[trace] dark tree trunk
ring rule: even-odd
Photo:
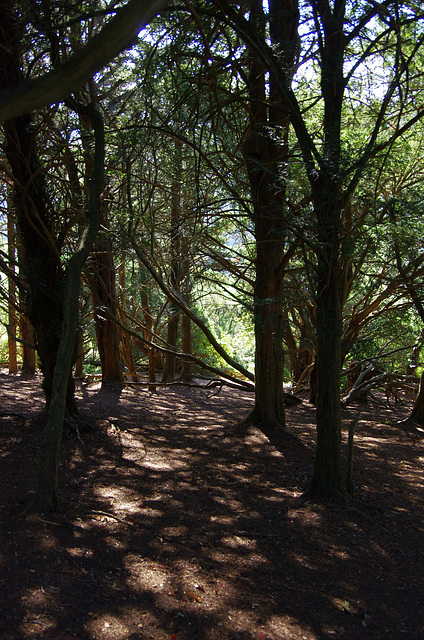
[[[13,174],[14,186],[13,194],[16,213],[19,242],[22,248],[20,259],[21,272],[25,280],[29,297],[25,303],[31,323],[36,333],[37,347],[44,379],[43,384],[48,408],[51,402],[53,378],[63,319],[63,273],[60,255],[61,248],[57,243],[55,212],[52,206],[39,160],[36,135],[36,126],[32,114],[26,114],[4,123],[5,144],[4,149]],[[2,31],[2,46],[0,56],[0,85],[4,87],[19,83],[21,79],[21,31],[24,22],[17,21],[11,8],[3,3],[0,8],[0,27]],[[75,411],[71,376],[67,385],[67,403],[69,411]]]
[[[424,371],[421,376],[419,391],[410,415],[409,415],[407,419],[399,423],[398,422],[399,426],[409,427],[415,424],[424,427]]]
[[[17,340],[18,316],[17,307],[16,284],[13,276],[9,276],[8,283],[8,293],[9,297],[8,306],[8,320],[9,324],[8,337],[8,367],[9,373],[15,373],[18,371],[17,350]],[[8,249],[8,255],[11,272],[15,273],[15,252],[16,248],[15,244],[15,225],[11,208],[11,203],[10,188],[8,184],[8,196],[7,227]]]
[[[21,257],[21,270],[27,284],[28,296],[26,304],[30,321],[35,330],[37,348],[43,375],[43,388],[45,392],[47,409],[51,402],[53,378],[63,319],[63,272],[60,257],[60,250],[55,241],[55,221],[40,168],[37,162],[37,149],[32,117],[28,115],[4,124],[8,159],[16,180],[14,192],[17,214],[19,237],[22,248]],[[75,410],[73,383],[71,377],[68,382],[67,407],[72,414]]]
[[[174,179],[172,185],[171,216],[170,243],[169,285],[175,292],[180,293],[181,275],[181,227],[182,223],[181,216],[182,163],[182,143],[177,139],[174,144],[174,157],[173,161]],[[172,348],[177,348],[180,316],[180,309],[169,300],[169,310],[167,330],[167,343]],[[162,382],[172,382],[176,377],[176,354],[168,352],[165,358],[165,366],[163,374]]]
[[[43,512],[55,509],[58,502],[58,468],[61,446],[63,425],[67,407],[67,383],[70,379],[75,352],[79,315],[79,299],[81,271],[89,253],[100,224],[101,216],[101,194],[104,184],[104,137],[103,122],[100,114],[93,105],[80,106],[91,118],[95,132],[95,155],[87,213],[87,225],[82,234],[80,244],[67,263],[63,302],[64,306],[63,323],[52,387],[51,401],[48,414],[40,462],[39,479],[36,498],[38,511]]]
[[[316,302],[317,360],[317,396],[316,400],[317,442],[316,455],[313,474],[309,491],[309,496],[336,495],[344,492],[341,469],[341,410],[340,397],[342,321],[339,278],[338,273],[338,246],[337,239],[333,237],[330,241],[332,251],[324,251],[319,258]]]
[[[283,381],[284,371],[284,359],[283,340],[284,336],[283,297],[283,269],[285,257],[285,203],[288,150],[287,140],[289,121],[271,79],[268,98],[265,68],[254,54],[250,57],[249,81],[250,129],[243,148],[251,189],[256,249],[256,277],[254,291],[255,355],[255,406],[247,421],[255,423],[276,446],[282,446],[286,429],[285,422]],[[289,71],[294,63],[298,15],[294,2],[290,9],[278,2],[270,2],[270,34],[273,45],[279,49]],[[261,0],[255,0],[251,5],[250,22],[261,34],[265,36],[265,18]]]

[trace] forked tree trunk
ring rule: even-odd
[[[246,421],[256,423],[275,446],[282,446],[286,429],[285,422],[283,381],[284,377],[284,359],[283,340],[284,336],[283,297],[283,275],[284,271],[286,170],[288,157],[287,139],[289,120],[276,92],[272,78],[268,82],[263,64],[253,52],[250,58],[249,83],[250,129],[243,148],[251,189],[256,250],[256,277],[254,291],[255,355],[255,403],[253,411]],[[295,55],[295,39],[297,31],[298,12],[294,4],[289,11],[286,6],[271,1],[269,6],[270,14],[269,26],[272,44],[279,49],[288,71],[292,68]],[[255,0],[251,5],[250,22],[265,38],[265,18],[261,0]]]
[[[63,302],[64,306],[63,323],[52,387],[52,392],[40,462],[39,477],[36,499],[38,511],[42,512],[56,509],[58,502],[58,467],[61,447],[63,426],[66,410],[67,382],[70,380],[75,351],[79,314],[79,301],[81,270],[87,258],[100,225],[101,215],[101,194],[104,184],[103,168],[104,164],[104,135],[103,122],[100,114],[93,105],[79,106],[92,119],[95,136],[95,157],[87,213],[87,224],[77,249],[69,260],[66,271]]]

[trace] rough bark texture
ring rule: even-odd
[[[14,183],[13,194],[20,245],[20,269],[27,285],[28,297],[25,303],[31,323],[36,333],[37,347],[44,379],[44,389],[48,407],[51,401],[53,378],[63,319],[63,273],[57,236],[57,221],[41,167],[37,145],[37,124],[32,114],[26,114],[4,123],[5,152],[12,171]],[[0,32],[3,45],[0,49],[0,85],[8,86],[21,80],[21,42],[23,23],[15,18],[11,8],[1,6],[0,11]],[[74,412],[73,386],[71,376],[67,385],[67,402],[69,411]]]
[[[342,6],[335,14],[321,7],[318,9],[322,26],[320,38],[321,74],[321,87],[324,100],[324,135],[323,154],[319,174],[310,176],[317,229],[316,331],[317,353],[317,450],[309,494],[313,496],[329,496],[343,493],[345,489],[341,473],[341,417],[340,398],[342,318],[343,293],[341,273],[343,269],[340,245],[342,219],[341,212],[342,185],[340,175],[341,137],[341,111],[344,91],[343,64],[345,43],[343,37],[344,11]]]
[[[13,121],[6,122],[4,126],[6,136],[7,154],[16,181],[14,191],[20,240],[23,250],[21,254],[21,271],[27,284],[28,298],[25,302],[30,321],[36,332],[36,343],[44,379],[44,389],[48,407],[51,400],[53,377],[63,318],[63,272],[60,257],[60,247],[56,246],[55,233],[55,216],[50,204],[46,189],[37,159],[37,147],[32,116],[27,115]],[[68,409],[74,411],[73,386],[71,378],[68,382]]]
[[[243,148],[251,189],[256,249],[256,277],[254,291],[255,353],[255,408],[247,420],[257,424],[273,443],[278,446],[282,444],[285,427],[283,379],[284,371],[283,340],[284,336],[283,295],[283,270],[285,242],[285,199],[287,162],[288,158],[287,139],[289,121],[276,93],[271,78],[269,94],[267,98],[267,82],[264,65],[253,54],[250,59],[249,84],[250,128]],[[293,40],[297,31],[298,12],[295,4],[270,2],[270,34],[273,45],[281,47],[283,62],[288,68],[293,64],[294,57]],[[250,22],[260,33],[264,33],[265,18],[261,1],[251,2]]]
[[[317,395],[316,399],[317,415],[317,448],[313,474],[309,492],[311,496],[340,494],[344,490],[341,471],[341,415],[340,394],[342,315],[339,275],[339,250],[337,208],[334,203],[328,202],[323,211],[317,211],[317,216],[321,220],[319,236],[321,252],[318,256],[318,270],[316,301],[317,381]]]
[[[104,186],[103,168],[104,164],[104,132],[102,117],[92,104],[80,107],[90,116],[95,134],[95,158],[89,200],[87,208],[87,224],[82,235],[78,248],[68,261],[65,278],[63,303],[64,309],[62,328],[52,386],[52,391],[40,461],[39,476],[36,499],[38,511],[42,512],[56,509],[58,502],[58,467],[61,449],[63,425],[66,413],[67,382],[71,378],[72,366],[74,358],[79,316],[79,299],[81,271],[90,251],[101,221],[101,192]]]
[[[411,413],[407,419],[400,424],[407,426],[417,424],[424,427],[424,371],[421,376],[419,391],[418,395],[414,403]]]

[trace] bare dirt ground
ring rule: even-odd
[[[28,379],[0,372],[0,475],[2,491],[0,510],[0,639],[91,640],[313,640],[334,638],[339,640],[424,639],[423,532],[424,440],[398,430],[393,423],[409,414],[410,404],[387,408],[373,404],[362,406],[355,444],[356,501],[307,503],[301,497],[311,471],[315,441],[314,408],[306,402],[287,411],[288,430],[300,440],[289,439],[285,453],[277,452],[257,430],[241,437],[235,426],[253,404],[249,394],[223,388],[220,392],[187,388],[161,388],[154,395],[139,387],[107,392],[84,382],[78,390],[80,412],[92,428],[82,433],[85,444],[83,449],[72,433],[65,436],[60,474],[61,512],[42,517],[25,511],[34,494],[43,424],[43,399],[39,378]],[[354,406],[343,414],[346,427],[358,408]]]

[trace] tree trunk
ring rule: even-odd
[[[337,200],[330,195],[338,193],[337,186],[330,180],[320,179],[316,194],[316,212],[318,224],[318,232],[319,250],[317,258],[316,323],[317,360],[317,396],[316,400],[317,446],[313,474],[308,493],[311,497],[341,495],[345,489],[342,479],[341,464],[341,407],[340,396],[342,317],[342,296],[340,278],[340,242],[339,238],[340,212],[337,206]]]
[[[424,426],[424,371],[423,371],[420,382],[419,391],[413,407],[411,413],[406,420],[399,422],[398,425],[401,426],[409,427],[415,424],[420,426]]]
[[[119,383],[123,381],[123,373],[120,349],[120,339],[118,327],[114,319],[117,315],[118,308],[116,286],[116,274],[113,257],[113,248],[111,240],[106,231],[102,231],[95,244],[90,261],[90,288],[92,296],[97,341],[102,371],[102,384]],[[104,226],[104,216],[102,220]]]
[[[4,150],[12,172],[14,184],[13,195],[17,219],[17,228],[22,249],[20,256],[20,266],[28,292],[28,299],[25,303],[32,324],[36,332],[37,346],[44,378],[43,385],[48,407],[51,400],[53,375],[61,333],[63,317],[63,273],[60,255],[61,248],[58,244],[55,232],[55,213],[45,180],[45,176],[39,161],[35,123],[32,114],[28,113],[3,123],[5,137]],[[6,2],[0,5],[0,23],[2,31],[2,47],[0,59],[0,86],[5,87],[18,83],[22,80],[21,61],[21,41],[24,22],[17,21],[13,12]],[[69,410],[74,410],[73,390],[69,380],[67,398]]]
[[[267,80],[263,64],[253,53],[250,58],[249,81],[250,129],[243,147],[243,151],[251,188],[256,249],[256,277],[254,291],[255,355],[255,406],[247,421],[255,423],[276,446],[281,446],[286,429],[285,424],[283,379],[284,371],[283,339],[284,335],[283,298],[283,275],[285,236],[285,215],[286,173],[288,154],[287,140],[289,120],[275,90],[272,77],[269,86],[269,102],[267,102]],[[295,56],[292,39],[296,37],[298,14],[294,4],[290,11],[280,3],[271,2],[269,6],[270,12],[270,32],[272,44],[279,48],[288,70],[292,67]],[[261,34],[265,36],[265,18],[261,0],[255,0],[251,5],[250,21]]]
[[[169,283],[171,288],[178,294],[180,293],[181,273],[181,205],[182,171],[182,142],[177,139],[174,143],[174,156],[173,163],[174,177],[172,187],[171,214],[170,245],[169,252],[170,256],[169,273]],[[177,348],[180,314],[180,310],[171,300],[168,305],[167,343],[172,348]],[[176,377],[176,357],[173,353],[167,352],[165,359],[165,366],[163,374],[162,382],[172,382]]]
[[[120,328],[120,337],[122,349],[122,358],[126,366],[132,382],[137,382],[138,378],[132,352],[131,338],[125,329]],[[118,312],[121,325],[125,327],[127,326],[127,315],[126,292],[126,283],[125,262],[123,261],[119,269],[120,304],[119,307]]]
[[[8,367],[9,373],[15,373],[18,371],[17,352],[17,342],[16,342],[18,323],[18,319],[16,305],[16,285],[13,277],[9,276],[8,283],[8,293],[9,297],[8,306],[8,319],[9,323],[8,342]],[[8,184],[8,200],[7,223],[8,251],[8,255],[10,268],[13,273],[15,272],[15,226],[10,205],[11,198],[9,193],[10,189]]]
[[[67,408],[67,391],[74,357],[79,315],[79,299],[81,271],[87,258],[100,225],[101,215],[101,194],[104,183],[103,169],[104,163],[104,137],[103,122],[100,114],[93,105],[79,106],[91,117],[95,134],[95,157],[87,213],[87,225],[82,235],[79,246],[68,262],[66,272],[63,303],[64,307],[63,322],[52,387],[52,392],[40,462],[39,479],[36,499],[38,511],[43,512],[55,509],[58,503],[58,467],[61,447],[63,424]]]
[[[182,316],[181,329],[181,348],[184,353],[192,354],[192,343],[191,320],[187,315],[183,314]],[[181,367],[181,378],[187,381],[191,380],[193,376],[193,363],[187,360],[183,360]],[[191,300],[187,299],[187,295],[186,294],[185,298],[189,305]]]
[[[22,339],[22,373],[33,374],[36,372],[36,350],[29,345],[35,344],[35,333],[30,321],[26,315],[21,314],[19,323],[21,339]]]
[[[28,300],[26,304],[30,320],[36,332],[37,348],[40,359],[47,407],[50,405],[54,371],[61,332],[63,316],[63,272],[59,252],[54,236],[54,216],[41,172],[37,163],[37,147],[33,125],[32,116],[28,115],[4,124],[6,134],[8,159],[16,180],[14,190],[20,241],[22,248],[20,259],[21,269],[28,287]],[[69,411],[74,412],[73,385],[70,378],[67,386],[68,390],[67,400]]]

